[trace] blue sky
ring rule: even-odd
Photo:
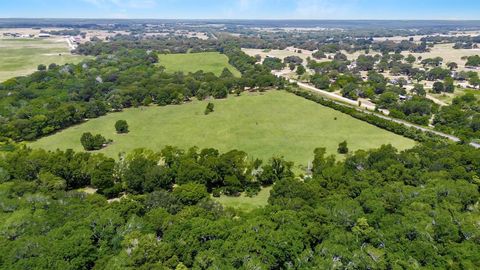
[[[0,0],[0,17],[5,18],[19,17],[30,18],[135,18],[182,19],[433,19],[460,20],[480,19],[480,0]]]

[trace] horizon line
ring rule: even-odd
[[[261,19],[251,18],[239,18],[235,19],[217,18],[122,18],[118,17],[106,18],[84,17],[0,17],[0,20],[9,19],[19,19],[40,20],[44,20],[48,19],[55,20],[117,20],[157,20],[198,21],[214,20],[219,21],[441,21],[454,22],[459,21],[463,22],[467,21],[474,22],[480,22],[480,19],[353,19],[310,19],[288,18],[265,18]]]

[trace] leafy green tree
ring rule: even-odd
[[[412,90],[412,92],[413,92],[418,95],[421,96],[426,96],[426,92],[423,85],[421,84],[415,84]]]
[[[372,56],[364,55],[359,55],[356,62],[358,68],[363,71],[366,71],[373,70],[375,64],[375,60]]]
[[[220,74],[220,78],[233,78],[234,76],[232,72],[227,68],[224,68],[222,71],[221,76]]]
[[[316,148],[314,151],[314,159],[312,163],[312,171],[313,175],[321,175],[322,171],[328,168],[333,166],[335,163],[335,159],[334,155],[326,156],[326,148]]]
[[[411,54],[409,54],[405,59],[406,62],[410,64],[413,64],[416,60],[415,56],[414,56]]]
[[[433,91],[435,93],[440,93],[445,91],[444,83],[443,83],[439,81],[438,81],[433,84],[432,92]]]
[[[293,164],[292,162],[288,162],[281,158],[274,157],[270,160],[269,164],[264,165],[262,168],[262,172],[260,176],[259,175],[259,180],[262,185],[270,185],[281,179],[287,178],[289,177],[293,177],[293,173],[292,170]]]
[[[458,64],[455,62],[449,62],[448,64],[447,62],[447,66],[450,70],[454,70],[458,68]]]
[[[263,64],[265,66],[271,70],[279,70],[283,69],[285,65],[282,61],[281,59],[274,57],[268,57],[264,59]]]
[[[49,172],[41,172],[38,177],[41,187],[47,190],[48,191],[61,190],[65,190],[67,186],[65,180],[60,177],[56,176]]]
[[[330,79],[327,77],[329,76],[316,74],[311,77],[311,83],[317,88],[324,90],[324,89],[328,89],[330,86]]]
[[[444,91],[448,93],[453,93],[455,90],[454,81],[451,77],[447,77],[446,79],[445,77],[444,84]]]
[[[104,137],[99,134],[95,135],[95,136],[90,133],[91,132],[87,132],[82,134],[80,141],[85,150],[89,151],[102,149],[103,146],[107,141]]]
[[[208,197],[209,195],[204,185],[196,183],[190,182],[192,183],[188,183],[181,185],[177,186],[173,191],[173,195],[177,197],[183,204],[188,205],[192,205],[196,204],[203,199]]]
[[[206,107],[204,113],[206,115],[207,115],[214,111],[214,104],[210,102],[209,102]]]
[[[306,71],[305,67],[302,65],[298,65],[296,70],[296,74],[300,76],[304,74]]]
[[[136,154],[138,155],[134,155],[132,159],[128,161],[126,169],[123,173],[122,178],[126,186],[127,191],[136,194],[140,194],[145,192],[152,191],[149,182],[154,179],[147,179],[147,172],[151,171],[157,165],[156,161],[149,158],[141,154]]]
[[[59,67],[58,66],[58,65],[54,63],[51,63],[50,65],[49,63],[48,70],[53,70]]]
[[[337,150],[338,153],[341,154],[347,154],[349,150],[347,146],[347,142],[346,141],[342,141],[344,142],[339,143]]]
[[[358,88],[359,86],[353,83],[348,83],[346,86],[341,89],[342,96],[346,97],[350,99],[357,100],[358,98]]]
[[[127,121],[123,120],[118,120],[117,122],[116,120],[115,126],[116,132],[120,134],[128,133],[129,131],[129,127]]]
[[[103,194],[105,190],[107,190],[113,187],[115,183],[114,178],[115,160],[111,159],[103,159],[96,165],[91,174],[91,182],[92,186],[98,189],[99,193]]]
[[[479,55],[475,55],[473,56],[469,56],[467,59],[467,61],[465,65],[467,66],[471,66],[475,67],[480,66],[480,57]]]

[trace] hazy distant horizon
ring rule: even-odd
[[[337,29],[353,29],[372,28],[395,29],[411,29],[436,28],[446,30],[476,30],[480,29],[480,20],[358,20],[352,19],[346,20],[310,19],[299,20],[297,19],[284,19],[280,20],[272,19],[140,19],[120,19],[98,18],[0,18],[0,27],[4,28],[17,27],[89,27],[90,25],[109,24],[178,24],[176,23],[215,25],[222,26],[238,26],[251,27],[274,28],[314,28]]]
[[[258,20],[299,20],[303,19],[328,20],[340,20],[479,20],[480,1],[470,0],[459,0],[455,1],[445,0],[394,0],[390,1],[374,0],[232,0],[228,1],[212,0],[197,1],[193,0],[74,0],[67,1],[56,0],[25,0],[4,2],[0,6],[0,18],[32,18],[123,19],[174,19],[211,20],[215,19]]]

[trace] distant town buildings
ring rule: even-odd
[[[33,35],[24,34],[12,32],[7,32],[2,34],[4,35],[2,36],[6,37],[23,38],[31,38],[35,36]]]

